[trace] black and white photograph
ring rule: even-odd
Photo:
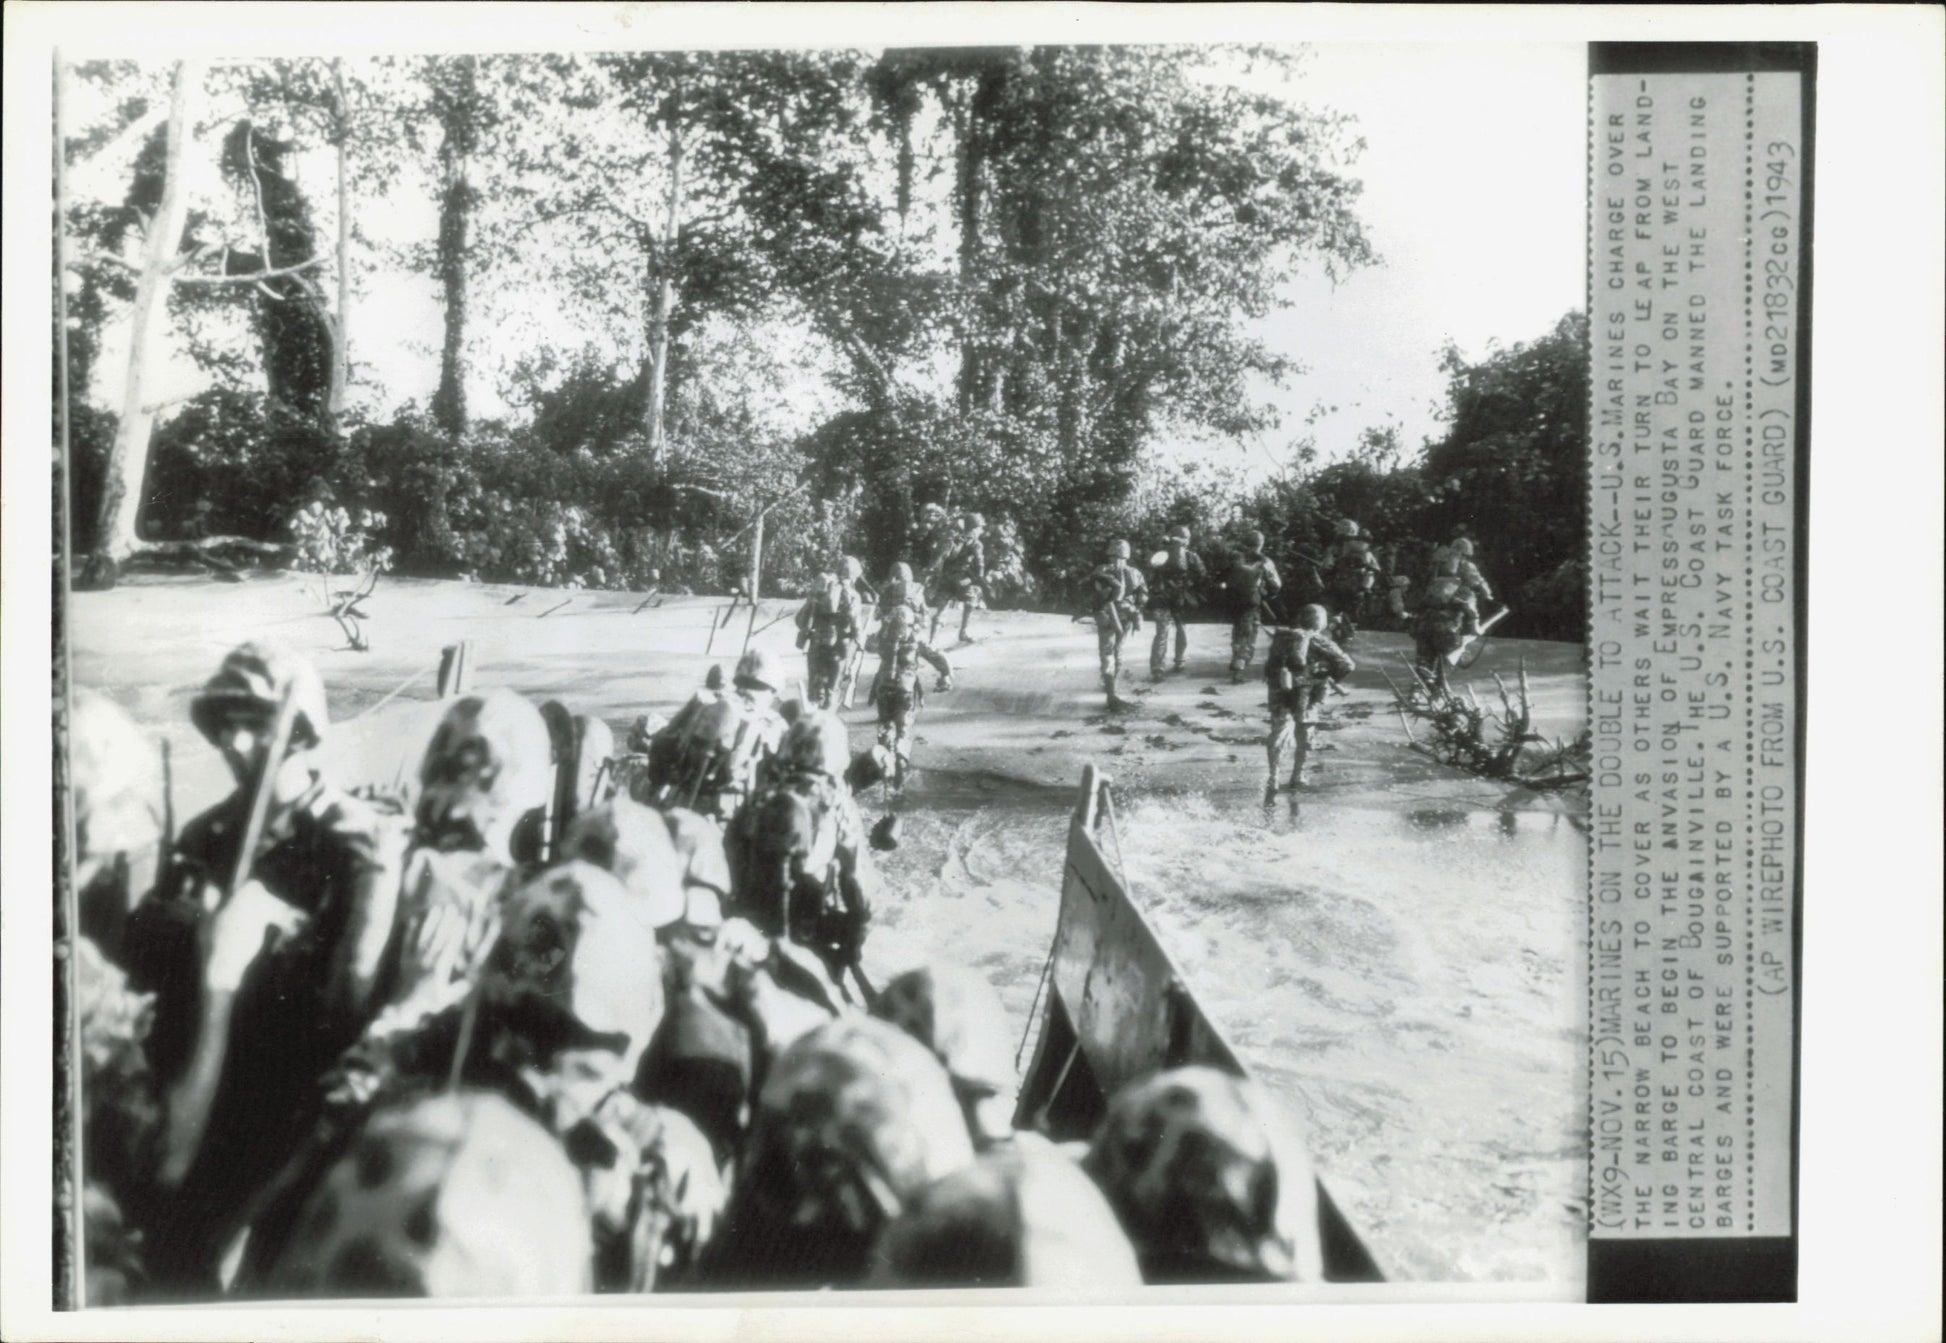
[[[42,65],[50,211],[47,382],[7,381],[23,400],[51,386],[52,797],[51,1064],[32,1106],[51,1128],[48,1203],[7,1196],[15,1227],[46,1218],[52,1309],[113,1324],[148,1307],[531,1303],[677,1308],[1033,1300],[1128,1305],[1191,1287],[1206,1301],[1582,1302],[1602,1196],[1591,1000],[1611,742],[1590,682],[1606,602],[1637,627],[1590,545],[1606,483],[1601,370],[1623,318],[1601,285],[1602,150],[1587,38],[1554,28],[1526,40],[1308,39],[1290,22],[1063,38],[1049,24],[924,42],[849,5],[829,37],[806,37],[806,6],[751,7],[694,41],[656,5],[522,36],[416,10],[413,29],[232,41],[202,6],[167,5],[189,35],[147,48],[68,15]],[[1771,1225],[1798,1227],[1796,1035],[1773,1035]],[[1804,493],[1809,273],[1791,269],[1797,427],[1774,461]],[[1803,652],[1777,644],[1796,696],[1771,724],[1803,826]],[[1613,84],[1615,158],[1648,138],[1649,94]],[[1779,947],[1794,948],[1807,897],[1796,850],[1776,881]],[[1675,1199],[1673,1159],[1641,1137],[1635,1194]],[[1654,129],[1671,146],[1703,119],[1686,89]],[[1802,559],[1776,617],[1803,638]],[[1667,186],[1703,218],[1701,166]],[[36,895],[9,862],[8,904]]]

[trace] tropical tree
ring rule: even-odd
[[[1428,447],[1422,473],[1435,499],[1428,512],[1428,524],[1445,535],[1461,524],[1493,541],[1482,557],[1489,576],[1515,608],[1515,621],[1535,633],[1537,620],[1555,637],[1579,638],[1585,634],[1585,595],[1578,577],[1586,537],[1587,441],[1587,316],[1575,311],[1561,318],[1546,335],[1470,361],[1450,345],[1441,360],[1449,379],[1445,437]]]

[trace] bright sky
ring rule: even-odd
[[[1448,337],[1474,358],[1498,342],[1531,340],[1584,300],[1584,48],[1579,45],[1480,44],[1315,45],[1295,92],[1300,101],[1354,115],[1367,147],[1353,169],[1366,188],[1359,207],[1384,264],[1357,273],[1335,288],[1320,275],[1295,287],[1293,307],[1274,314],[1261,328],[1265,339],[1309,370],[1272,396],[1284,415],[1281,430],[1235,448],[1170,444],[1167,453],[1214,453],[1257,474],[1282,461],[1292,441],[1309,432],[1326,460],[1344,453],[1365,427],[1396,422],[1410,448],[1437,431],[1435,411],[1444,391],[1436,354]],[[426,404],[436,382],[441,310],[430,278],[391,273],[362,286],[353,313],[354,400],[382,414],[410,399]],[[571,316],[519,294],[481,294],[487,348],[477,352],[469,392],[475,414],[505,414],[496,391],[502,368],[541,343],[573,347],[583,339]],[[430,243],[437,223],[431,200],[405,191],[361,219],[367,231],[393,244]],[[318,209],[321,234],[330,227],[329,161],[313,154],[297,168]],[[96,396],[110,399],[123,345],[111,331]],[[180,360],[172,362],[165,398],[193,393],[202,380]],[[828,412],[829,390],[805,388],[804,405]],[[79,188],[118,196],[119,184],[84,181]],[[197,190],[217,191],[213,167]],[[1337,408],[1305,425],[1315,406]]]
[[[1305,414],[1318,402],[1339,408],[1312,427],[1322,457],[1342,454],[1365,427],[1396,421],[1409,448],[1437,431],[1433,411],[1443,399],[1446,381],[1436,368],[1437,352],[1449,337],[1471,358],[1483,355],[1491,340],[1506,344],[1533,339],[1585,302],[1585,48],[1579,45],[1318,45],[1300,84],[1304,100],[1355,115],[1367,147],[1355,170],[1365,186],[1361,207],[1371,241],[1386,264],[1356,273],[1335,290],[1323,277],[1300,287],[1294,307],[1274,315],[1265,337],[1311,370],[1276,398],[1286,411],[1283,441],[1302,433]]]

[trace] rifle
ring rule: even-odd
[[[1510,607],[1503,606],[1499,611],[1482,623],[1477,633],[1466,637],[1458,648],[1447,656],[1448,665],[1464,669],[1471,667],[1474,662],[1467,662],[1462,665],[1462,660],[1468,651],[1476,647],[1483,648],[1485,639],[1491,628],[1510,613]],[[1473,661],[1479,660],[1477,653]]]
[[[256,856],[255,851],[266,825],[276,777],[293,732],[296,713],[295,682],[285,688],[272,729],[270,740],[253,790],[251,803],[230,883],[222,898],[225,904],[248,878]]]
[[[225,1065],[235,991],[225,990],[208,994],[202,1006],[202,1021],[186,1071],[166,1095],[162,1153],[157,1178],[165,1189],[179,1189],[199,1154]],[[296,713],[295,683],[285,687],[252,791],[251,802],[229,884],[218,900],[218,910],[228,904],[249,878],[267,819],[276,778],[293,730]],[[217,910],[211,910],[205,918],[217,918]]]
[[[1118,638],[1124,637],[1126,632],[1119,608],[1119,603],[1126,598],[1127,586],[1127,578],[1117,569],[1113,591],[1097,606],[1096,621],[1099,626],[1104,616]]]

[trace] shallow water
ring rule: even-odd
[[[1307,1125],[1319,1169],[1393,1277],[1439,1281],[1570,1281],[1580,1274],[1583,1134],[1581,1012],[1577,992],[1585,839],[1574,817],[1438,805],[1377,809],[1281,798],[1267,811],[1247,795],[1118,798],[1121,857],[1137,898],[1204,1005],[1259,1076]],[[931,777],[909,799],[900,850],[880,857],[889,889],[867,955],[881,975],[935,956],[978,967],[993,980],[1022,1040],[1056,920],[1069,800],[1037,790],[1013,795],[1000,780]]]

